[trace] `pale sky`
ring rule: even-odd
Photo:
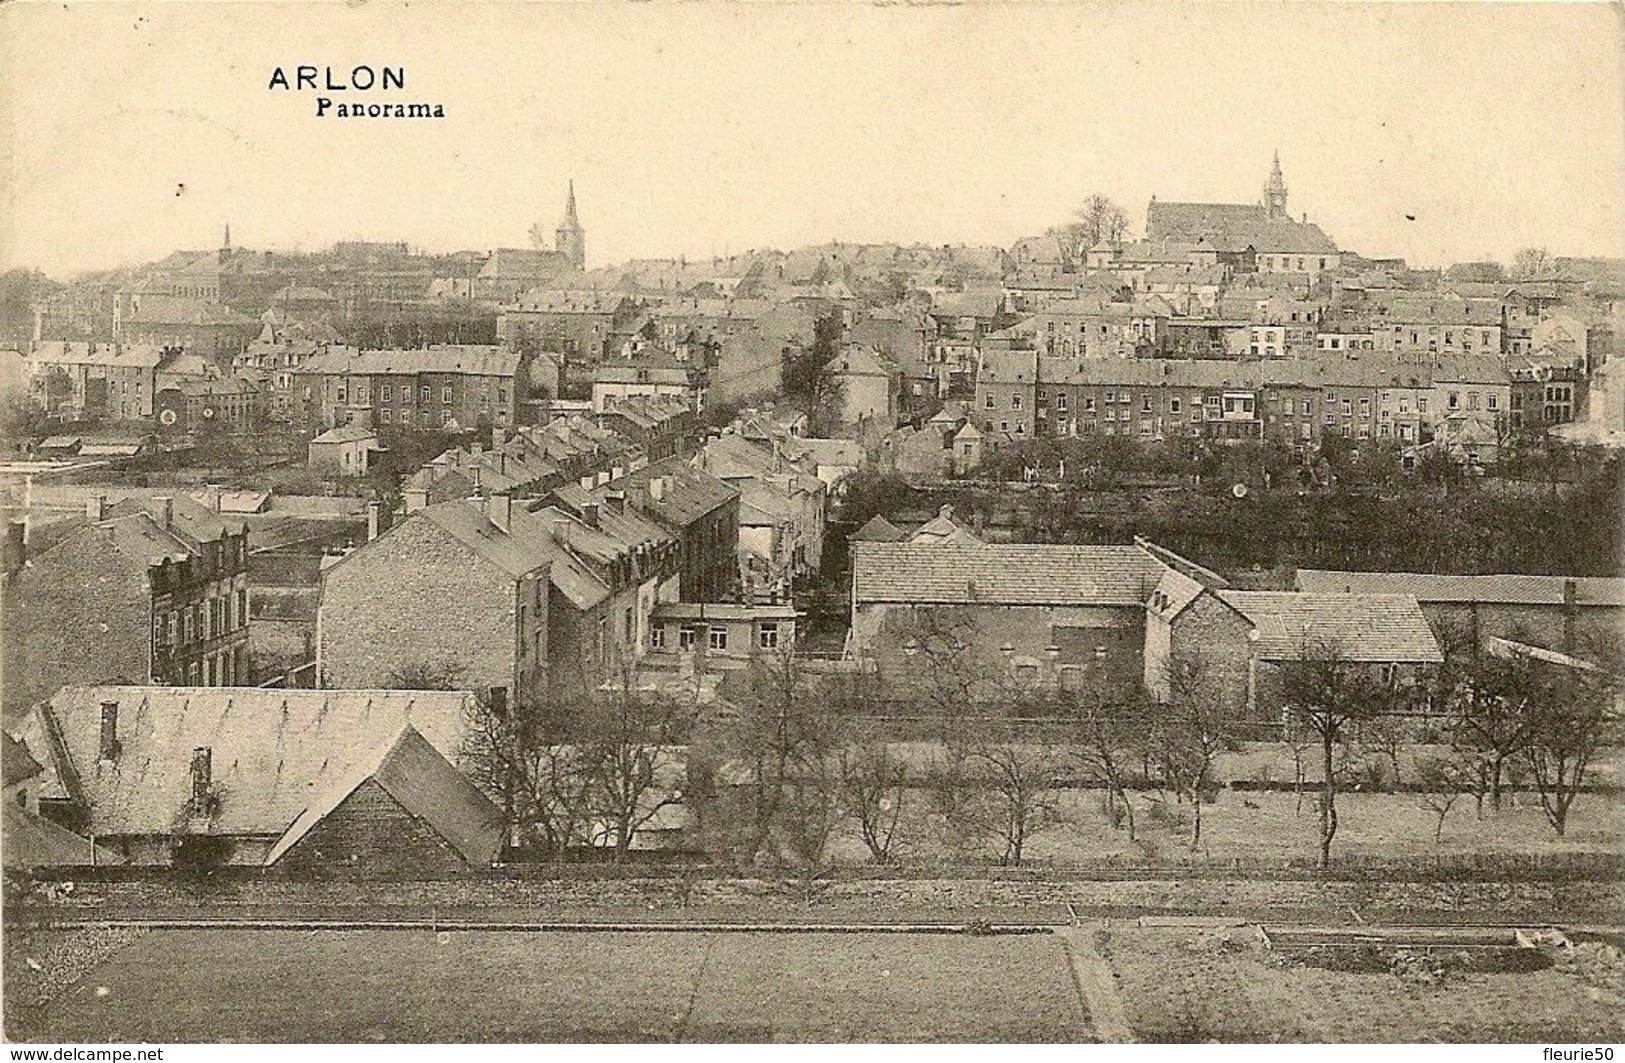
[[[313,250],[341,239],[400,240],[433,251],[527,245],[532,223],[551,231],[574,178],[592,266],[641,257],[792,247],[829,240],[1007,244],[1063,220],[1086,195],[1100,191],[1126,206],[1139,232],[1147,199],[1256,202],[1274,150],[1280,151],[1294,216],[1306,212],[1346,248],[1432,266],[1544,244],[1555,254],[1622,254],[1625,243],[1625,88],[1620,7],[1585,4],[1086,3],[899,6],[780,4],[66,4],[23,1],[0,6],[0,267],[36,266],[57,277],[218,245],[223,221],[242,247]],[[405,66],[407,89],[367,98],[444,104],[443,121],[314,118],[317,94],[267,90],[274,67]]]

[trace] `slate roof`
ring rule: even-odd
[[[849,537],[849,542],[878,542],[895,543],[903,540],[908,536],[883,516],[876,514]]]
[[[4,786],[8,787],[26,781],[39,775],[43,770],[42,766],[30,753],[26,746],[8,734],[0,733],[0,751],[3,751],[3,759],[0,759],[0,773]]]
[[[409,723],[397,732],[342,771],[334,772],[268,853],[265,864],[274,864],[368,780],[373,780],[409,813],[425,823],[472,866],[490,865],[501,849],[504,827],[503,813]]]
[[[628,495],[628,504],[637,506],[641,512],[653,516],[669,525],[687,527],[738,496],[737,492],[719,479],[688,464],[682,457],[676,456],[645,466],[609,483],[611,489],[623,491]],[[648,491],[649,480],[661,476],[666,482],[663,500],[654,501]]]
[[[479,503],[463,500],[454,500],[423,508],[407,519],[419,518],[430,521],[515,580],[539,568],[547,567],[550,582],[579,609],[590,609],[609,597],[609,589],[579,560],[554,539],[552,521],[547,515],[532,514],[516,503],[510,508],[509,530],[504,532],[489,520]]]
[[[365,440],[377,440],[377,434],[375,430],[355,424],[347,424],[332,428],[313,438],[310,443],[321,444],[336,444],[358,442]]]
[[[1513,574],[1461,575],[1395,572],[1357,572],[1328,570],[1298,569],[1294,585],[1301,591],[1322,593],[1405,594],[1423,603],[1470,603],[1561,606],[1564,600],[1564,584],[1569,577]],[[1579,607],[1625,607],[1625,578],[1605,577],[1574,577]]]
[[[948,544],[858,542],[854,546],[854,601],[860,603],[1066,605],[1141,606],[1161,576],[1164,567],[1140,547],[1019,544],[958,545]]]
[[[24,718],[22,736],[32,749],[50,752],[44,796],[83,799],[89,814],[87,832],[98,836],[169,834],[183,814],[191,793],[191,763],[194,748],[210,747],[213,781],[221,788],[220,810],[209,822],[208,833],[279,837],[335,780],[409,723],[446,759],[457,759],[467,730],[467,693],[434,691],[312,690],[138,686],[64,687]],[[118,703],[117,735],[121,750],[111,764],[99,761],[102,701]]]
[[[156,368],[163,359],[164,349],[157,344],[127,344],[93,343],[62,341],[45,341],[35,345],[25,356],[34,363],[71,365],[84,364],[117,367]]]
[[[1285,219],[1270,219],[1263,206],[1256,204],[1218,204],[1169,202],[1152,200],[1147,209],[1146,242],[1163,241],[1204,244],[1220,250],[1239,251],[1249,246],[1262,253],[1336,254],[1337,246],[1317,225]]]
[[[1153,590],[1147,604],[1149,609],[1164,620],[1172,620],[1201,595],[1205,588],[1203,584],[1179,571],[1169,567]]]
[[[116,865],[126,863],[122,856],[101,846],[93,846],[89,840],[49,820],[6,802],[0,824],[4,867],[23,870]]]
[[[518,371],[519,353],[493,345],[437,345],[426,348],[358,351],[353,348],[331,348],[307,360],[293,372],[305,374],[404,375],[435,373],[486,376],[513,376]]]
[[[1324,594],[1293,592],[1219,590],[1215,595],[1251,621],[1259,631],[1258,654],[1263,660],[1299,660],[1331,648],[1344,660],[1370,662],[1415,662],[1438,663],[1444,658],[1415,597],[1398,594]]]

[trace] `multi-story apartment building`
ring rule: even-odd
[[[245,682],[251,674],[248,656],[249,589],[246,528],[184,498],[128,499],[112,507],[93,495],[84,517],[73,529],[7,575],[5,594],[5,706],[10,710],[33,703],[66,684],[89,684],[117,678],[138,682],[190,686],[225,686]]]
[[[99,416],[121,421],[149,418],[153,415],[157,371],[167,352],[158,345],[47,341],[34,344],[24,357],[31,401],[51,416],[69,421]]]
[[[472,429],[478,426],[508,427],[517,423],[522,379],[519,353],[496,346],[449,345],[407,350],[358,350],[348,347],[332,347],[295,369],[296,391],[295,401],[304,423],[324,429],[352,422],[382,430]]]

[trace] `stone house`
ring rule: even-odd
[[[470,695],[464,692],[352,690],[328,691],[101,686],[65,688],[35,706],[21,723],[21,739],[46,769],[40,797],[42,813],[62,826],[96,837],[97,843],[133,865],[276,866],[304,872],[420,876],[490,865],[499,851],[503,833],[502,815],[456,768],[468,736]]]

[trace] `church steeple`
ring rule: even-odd
[[[1263,201],[1267,217],[1273,220],[1288,220],[1286,205],[1287,201],[1287,191],[1281,169],[1278,150],[1275,153],[1271,172],[1264,188]]]
[[[576,269],[584,269],[585,257],[585,237],[584,230],[578,218],[576,200],[572,180],[569,185],[564,215],[555,233],[555,250],[573,264]]]

